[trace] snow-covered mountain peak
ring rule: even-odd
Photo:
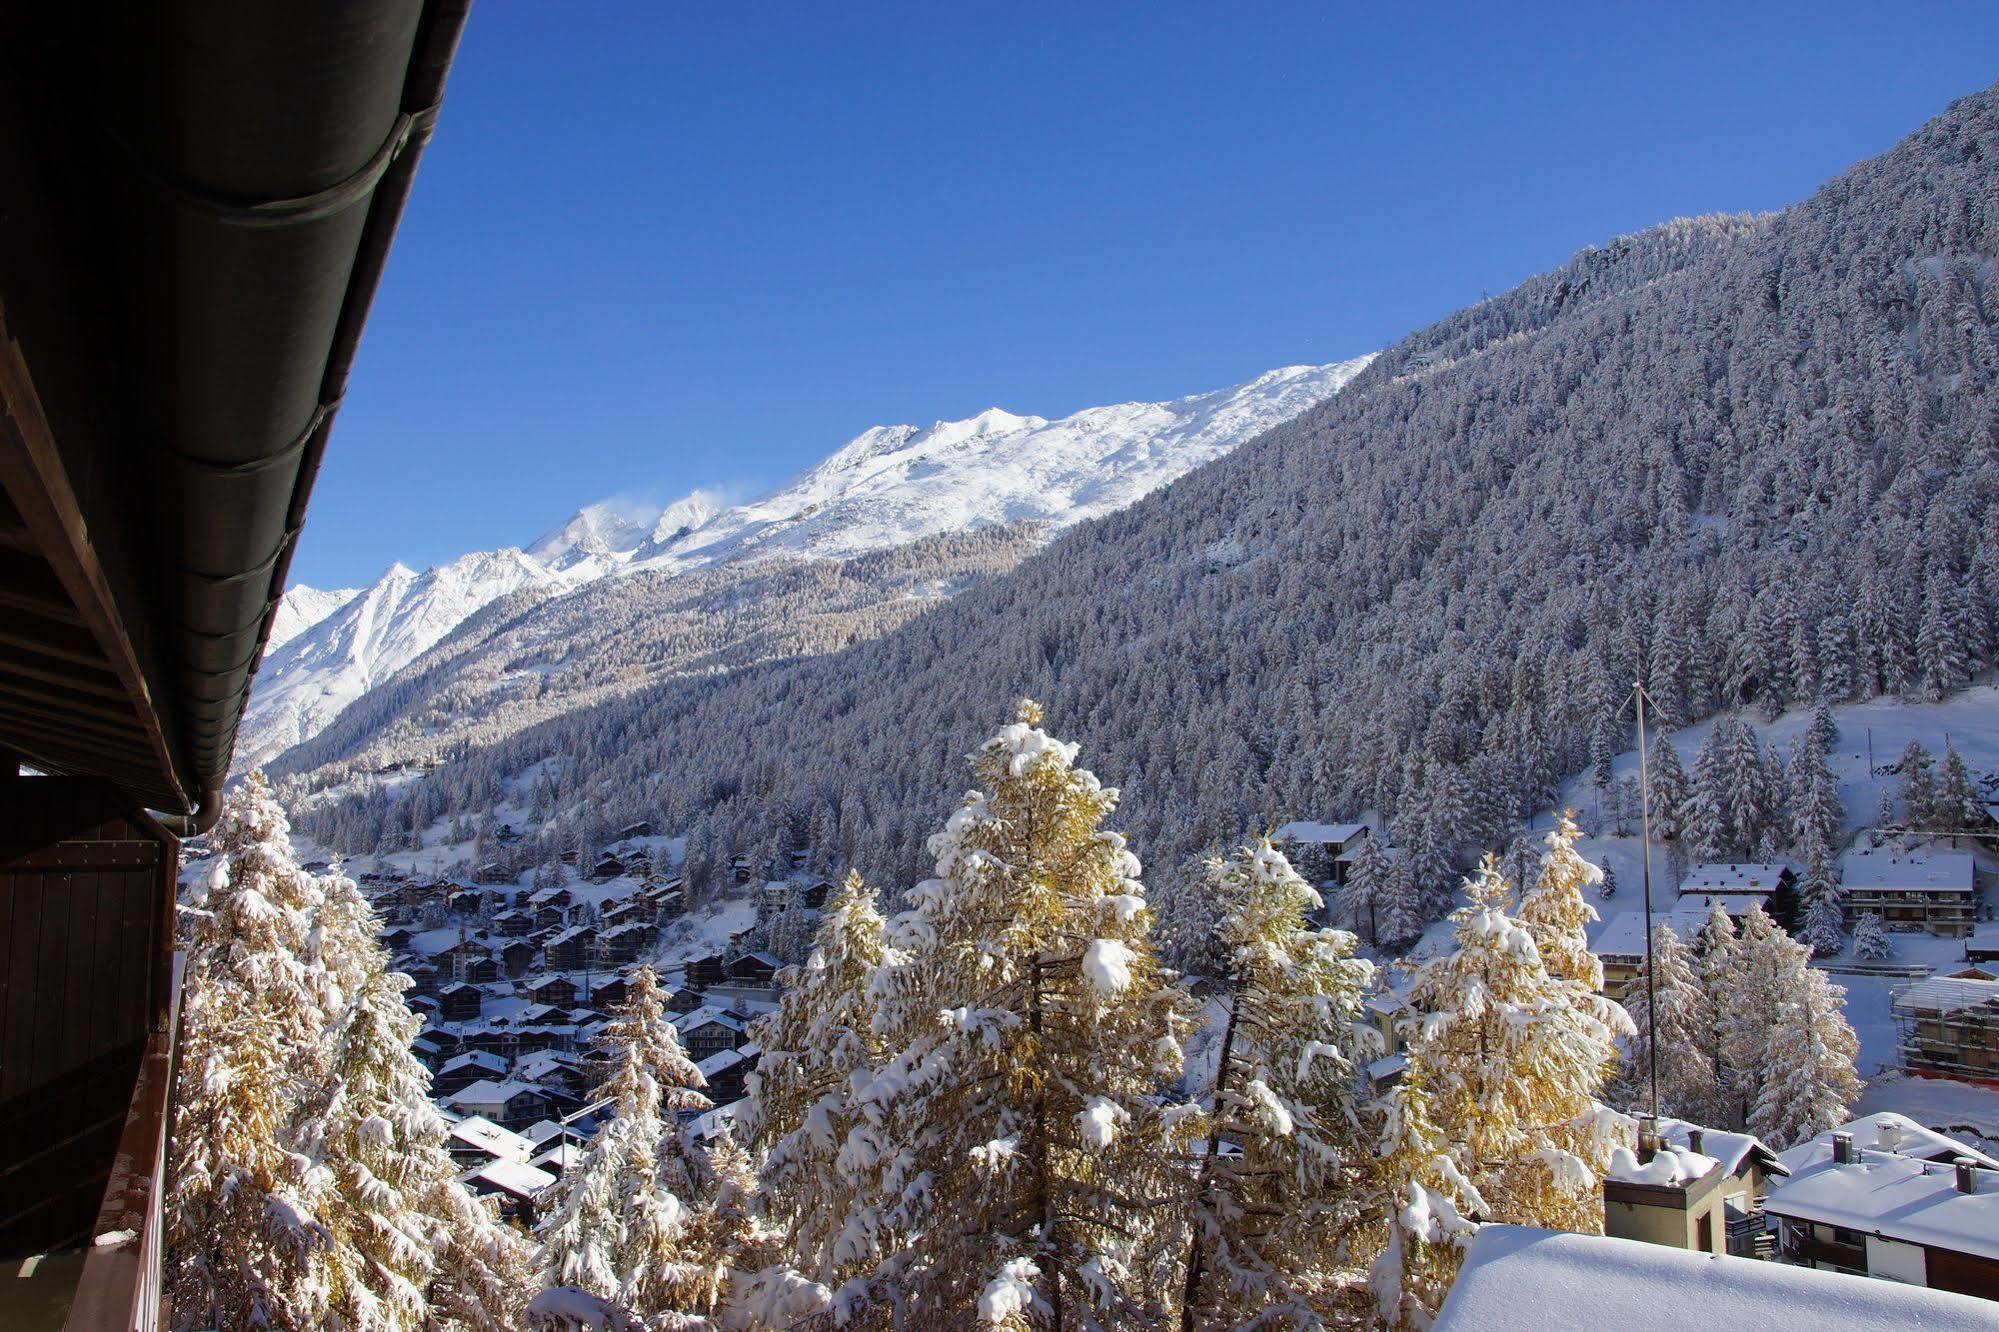
[[[474,552],[419,573],[397,562],[364,590],[329,594],[298,587],[261,671],[239,738],[238,765],[259,763],[317,733],[351,702],[422,655],[473,614],[501,598],[528,592],[548,598],[630,569],[675,573],[769,555],[846,559],[943,533],[1023,520],[1044,522],[1050,531],[1121,508],[1335,393],[1372,358],[1278,369],[1238,386],[1161,403],[1128,403],[1088,409],[1058,420],[989,408],[963,420],[872,427],[774,493],[728,508],[713,491],[697,491],[661,507],[614,498],[587,506],[527,547]]]

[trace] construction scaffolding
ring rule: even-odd
[[[1891,1006],[1903,1068],[1907,1070],[1999,1082],[1999,982],[1945,977],[1929,979],[1898,988],[1892,994]]]

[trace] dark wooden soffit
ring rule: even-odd
[[[135,651],[18,344],[8,332],[0,309],[0,585],[0,746],[50,774],[116,774],[134,797],[152,808],[179,810],[189,807],[162,725],[161,715]]]

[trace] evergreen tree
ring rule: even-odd
[[[1871,961],[1888,960],[1893,954],[1892,942],[1883,927],[1881,919],[1876,913],[1868,912],[1861,915],[1854,925],[1852,940],[1853,953],[1856,959]]]
[[[790,1260],[811,1280],[836,1286],[892,1249],[865,1204],[867,1182],[847,1148],[849,1135],[870,1133],[853,1099],[885,1052],[874,1024],[872,985],[876,970],[891,958],[875,891],[852,871],[824,909],[813,950],[803,966],[789,972],[777,1010],[757,1021],[752,1031],[764,1054],[749,1080],[750,1099],[744,1125],[751,1146],[763,1157],[759,1175],[768,1213],[783,1226]]]
[[[682,1051],[676,1030],[667,1019],[655,972],[642,965],[630,976],[628,1000],[616,1012],[598,1040],[614,1062],[598,1094],[610,1100],[611,1118],[599,1128],[580,1161],[568,1168],[552,1191],[549,1216],[543,1227],[545,1279],[550,1287],[574,1287],[615,1304],[631,1316],[647,1320],[702,1313],[714,1306],[720,1293],[696,1232],[701,1172],[677,1117],[711,1108],[702,1074]]]
[[[1356,939],[1345,931],[1310,929],[1305,917],[1320,897],[1265,838],[1210,866],[1210,889],[1225,906],[1220,929],[1230,959],[1223,983],[1227,1011],[1212,1081],[1204,1090],[1206,1142],[1197,1167],[1181,1314],[1181,1328],[1316,1322],[1312,1291],[1326,1280],[1329,1259],[1350,1242],[1357,1219],[1354,1184],[1362,1160],[1356,1069],[1365,1062],[1363,1000],[1373,981],[1373,966],[1355,956]]]
[[[321,1326],[328,1316],[334,1281],[328,1260],[329,1236],[317,1215],[329,1182],[287,1139],[300,1085],[324,1072],[327,980],[305,961],[320,889],[295,860],[286,819],[260,771],[228,795],[211,837],[217,860],[193,903],[195,922],[186,940],[179,1067],[171,1140],[173,1189],[163,1204],[175,1327]]]
[[[1741,1113],[1740,1101],[1732,1095],[1742,1070],[1730,1060],[1736,1049],[1731,1044],[1743,944],[1735,925],[1720,902],[1715,901],[1699,932],[1693,972],[1700,987],[1700,1048],[1714,1075],[1715,1101],[1705,1121],[1718,1129],[1738,1126]]]
[[[1371,944],[1381,942],[1380,916],[1393,885],[1394,868],[1377,837],[1368,835],[1362,837],[1354,857],[1342,895],[1342,903],[1348,922]]]
[[[1839,730],[1833,713],[1826,700],[1822,699],[1814,707],[1813,716],[1806,733],[1806,742],[1818,748],[1822,754],[1829,755],[1839,736]]]
[[[1929,751],[1917,740],[1911,739],[1899,757],[1897,768],[1899,775],[1898,792],[1902,818],[1907,826],[1921,828],[1931,827],[1936,799],[1934,763]]]
[[[1651,741],[1651,752],[1645,761],[1645,784],[1651,788],[1651,834],[1663,842],[1675,842],[1687,826],[1687,802],[1689,795],[1686,770],[1679,765],[1679,751],[1667,737],[1662,734]]]
[[[1817,955],[1828,955],[1838,952],[1845,946],[1843,890],[1830,854],[1821,844],[1813,847],[1799,895],[1803,903],[1799,939]]]
[[[1849,1119],[1849,1108],[1864,1088],[1853,1066],[1859,1043],[1843,1012],[1844,989],[1829,982],[1823,972],[1808,965],[1809,950],[1778,934],[1769,991],[1777,1000],[1767,1015],[1758,1089],[1747,1119],[1747,1129],[1779,1151],[1836,1127]]]
[[[1488,1205],[1489,1220],[1600,1233],[1603,1213],[1596,1189],[1624,1122],[1595,1099],[1617,1057],[1616,1040],[1634,1031],[1624,1010],[1589,992],[1582,981],[1550,974],[1531,931],[1505,912],[1511,889],[1489,856],[1466,886],[1471,902],[1454,914],[1457,950],[1425,963],[1414,975],[1408,998],[1418,1016],[1408,1021],[1409,1062],[1430,1095],[1430,1113],[1447,1140],[1459,1145],[1459,1161]]]
[[[1039,729],[1040,708],[1024,701],[1012,722],[979,750],[972,763],[980,784],[931,841],[939,875],[910,890],[910,907],[894,923],[892,942],[908,959],[877,974],[881,1026],[894,1050],[863,1097],[886,1154],[874,1164],[889,1224],[925,1237],[900,1270],[905,1319],[922,1326],[960,1326],[974,1317],[1011,1327],[1032,1316],[1058,1327],[1121,1320],[1158,1305],[1159,1253],[1172,1236],[1162,1205],[1181,1184],[1165,1148],[1169,1127],[1153,1096],[1179,1070],[1188,1002],[1155,961],[1139,863],[1102,824],[1117,797],[1074,763],[1076,749]]]
[[[1727,718],[1720,718],[1710,728],[1697,755],[1684,820],[1684,830],[1696,856],[1705,859],[1724,859],[1738,842],[1730,797],[1730,776],[1728,762],[1730,725]]]
[[[1972,820],[1981,810],[1981,804],[1967,768],[1955,747],[1947,743],[1944,757],[1941,763],[1932,804],[1933,813],[1930,825],[1941,831],[1958,832],[1970,827]]]
[[[1375,916],[1380,947],[1395,952],[1406,950],[1421,937],[1425,924],[1420,893],[1413,876],[1412,861],[1408,855],[1399,852],[1392,860],[1387,861],[1383,891],[1379,893]]]
[[[1844,809],[1825,749],[1812,740],[1809,731],[1804,742],[1795,749],[1789,769],[1793,844],[1808,859],[1815,848],[1830,852],[1840,846]]]

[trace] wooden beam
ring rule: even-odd
[[[157,701],[138,659],[122,608],[116,602],[20,346],[8,333],[0,310],[0,484],[60,584],[81,626],[90,631],[113,674],[122,684],[144,731],[153,771],[142,773],[130,771],[103,774],[133,789],[179,790],[178,810],[192,809],[194,802],[179,772]]]

